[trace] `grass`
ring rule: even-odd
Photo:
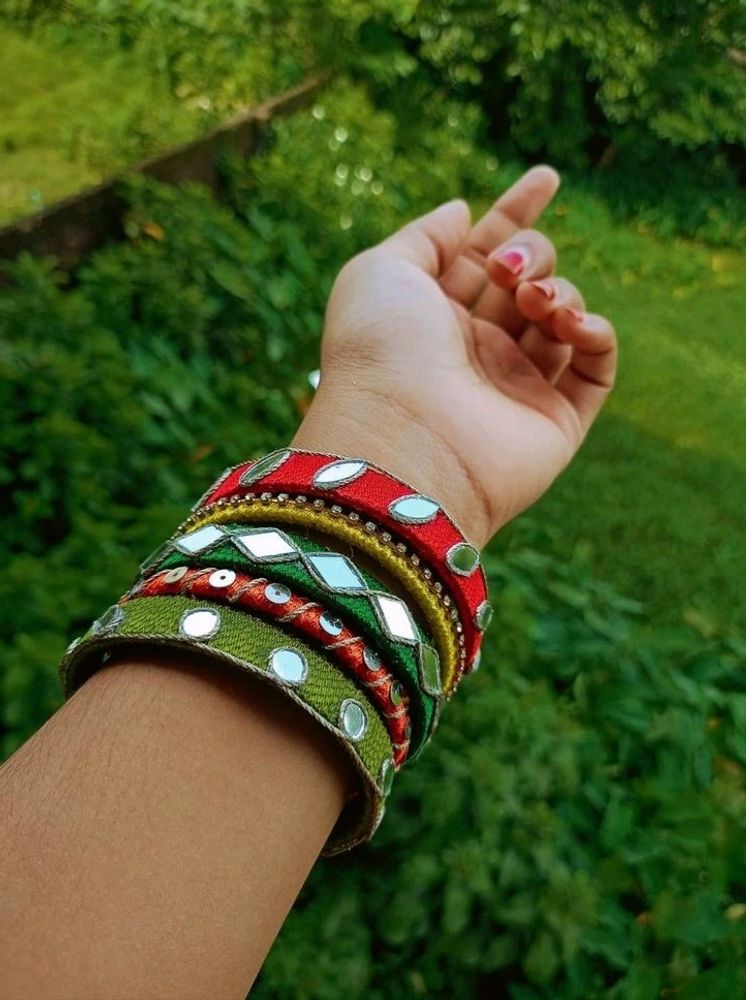
[[[208,115],[197,106],[190,106],[171,95],[159,73],[138,54],[113,51],[97,38],[87,35],[81,38],[48,32],[26,35],[0,23],[0,49],[3,54],[3,72],[0,76],[0,224],[9,222],[97,182],[130,163],[196,135],[207,126]]]
[[[614,224],[602,205],[586,194],[560,195],[544,226],[559,247],[559,271],[582,287],[589,309],[609,315],[618,330],[621,366],[615,390],[575,461],[528,516],[560,529],[559,551],[568,556],[577,544],[589,544],[596,573],[646,603],[651,628],[688,621],[706,635],[735,624],[746,625],[743,578],[746,561],[746,345],[742,321],[746,289],[746,254],[714,249],[681,240],[665,243],[634,227]]]

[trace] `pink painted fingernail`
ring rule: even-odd
[[[542,292],[547,299],[552,300],[555,296],[556,292],[556,288],[552,281],[548,280],[535,280],[530,283],[532,287]]]
[[[515,277],[519,276],[523,271],[528,261],[528,255],[524,250],[516,248],[507,248],[496,255],[491,259],[498,263],[511,273]]]

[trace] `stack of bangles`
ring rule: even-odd
[[[368,461],[287,448],[228,469],[203,496],[174,535],[143,563],[134,586],[69,646],[59,668],[66,698],[118,650],[136,646],[198,651],[209,659],[261,677],[284,692],[335,736],[350,757],[361,779],[357,790],[350,796],[322,852],[327,857],[370,839],[380,823],[395,772],[421,752],[435,730],[444,701],[450,700],[463,676],[478,669],[482,636],[492,615],[479,555],[439,504]]]

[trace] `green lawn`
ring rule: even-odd
[[[682,614],[706,634],[710,628],[746,621],[743,574],[746,567],[746,342],[743,319],[746,288],[746,255],[682,241],[662,242],[629,226],[615,225],[601,205],[589,197],[574,193],[559,197],[545,224],[560,250],[560,271],[582,286],[590,310],[606,313],[617,326],[620,345],[620,373],[616,389],[576,460],[530,515],[563,530],[561,549],[569,553],[578,542],[590,542],[597,573],[648,604],[651,627],[681,621]]]
[[[80,40],[48,34],[26,36],[0,23],[0,47],[4,71],[0,75],[0,224],[29,213],[100,180],[132,162],[199,133],[210,119],[196,104],[178,101],[168,91],[160,75],[139,55],[112,51],[99,40],[88,36]]]

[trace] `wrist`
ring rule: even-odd
[[[487,500],[482,489],[467,465],[453,448],[419,417],[415,407],[409,408],[392,394],[355,384],[352,389],[334,386],[327,380],[324,387],[320,387],[307,414],[291,442],[292,447],[331,452],[346,456],[367,459],[408,483],[417,491],[438,501],[468,539],[481,549],[493,534]]]

